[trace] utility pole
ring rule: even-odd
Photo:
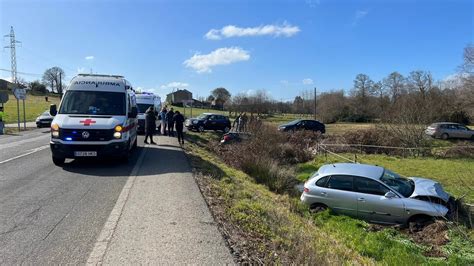
[[[63,90],[62,83],[62,74],[63,73],[59,72],[59,88],[61,92],[60,95],[60,99],[62,99]]]
[[[4,48],[9,48],[11,51],[11,69],[12,83],[15,84],[17,83],[17,75],[16,54],[16,44],[21,42],[16,40],[14,30],[12,25],[11,28],[10,34],[4,35],[4,37],[9,37],[10,39],[10,45],[8,46],[4,46]],[[17,98],[17,104],[18,124],[18,131],[20,131],[20,114],[19,101]]]
[[[317,103],[317,89],[318,88],[314,87],[314,118],[316,121],[316,117]]]

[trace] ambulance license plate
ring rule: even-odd
[[[93,157],[97,156],[97,152],[95,151],[75,151],[74,154],[76,157]]]

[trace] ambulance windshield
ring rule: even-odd
[[[61,104],[59,114],[76,114],[99,115],[125,115],[125,93],[117,92],[91,91],[83,91],[73,90],[71,91],[67,91]]]

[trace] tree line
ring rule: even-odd
[[[390,73],[382,80],[374,81],[366,74],[357,74],[353,82],[353,86],[350,91],[340,90],[334,90],[317,95],[316,104],[316,112],[318,119],[328,123],[340,121],[355,122],[362,122],[385,121],[396,122],[401,120],[412,123],[429,123],[435,121],[450,121],[468,124],[474,121],[474,48],[471,44],[464,49],[464,61],[457,74],[446,80],[436,81],[428,70],[414,70],[405,76],[396,71]],[[314,114],[314,91],[304,91],[291,102],[276,101],[262,89],[251,94],[240,93],[230,98],[226,105],[226,109],[237,112],[277,113]]]

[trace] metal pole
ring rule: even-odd
[[[316,115],[317,101],[316,103],[317,97],[317,89],[315,86],[314,91],[314,118],[316,121]]]
[[[22,102],[23,100],[23,114],[24,126],[24,130],[26,130],[26,116],[25,105],[25,101],[23,98]]]
[[[22,130],[21,129],[20,124],[20,112],[19,105],[19,101],[17,98],[17,116],[18,120],[17,118],[18,126],[18,131]]]

